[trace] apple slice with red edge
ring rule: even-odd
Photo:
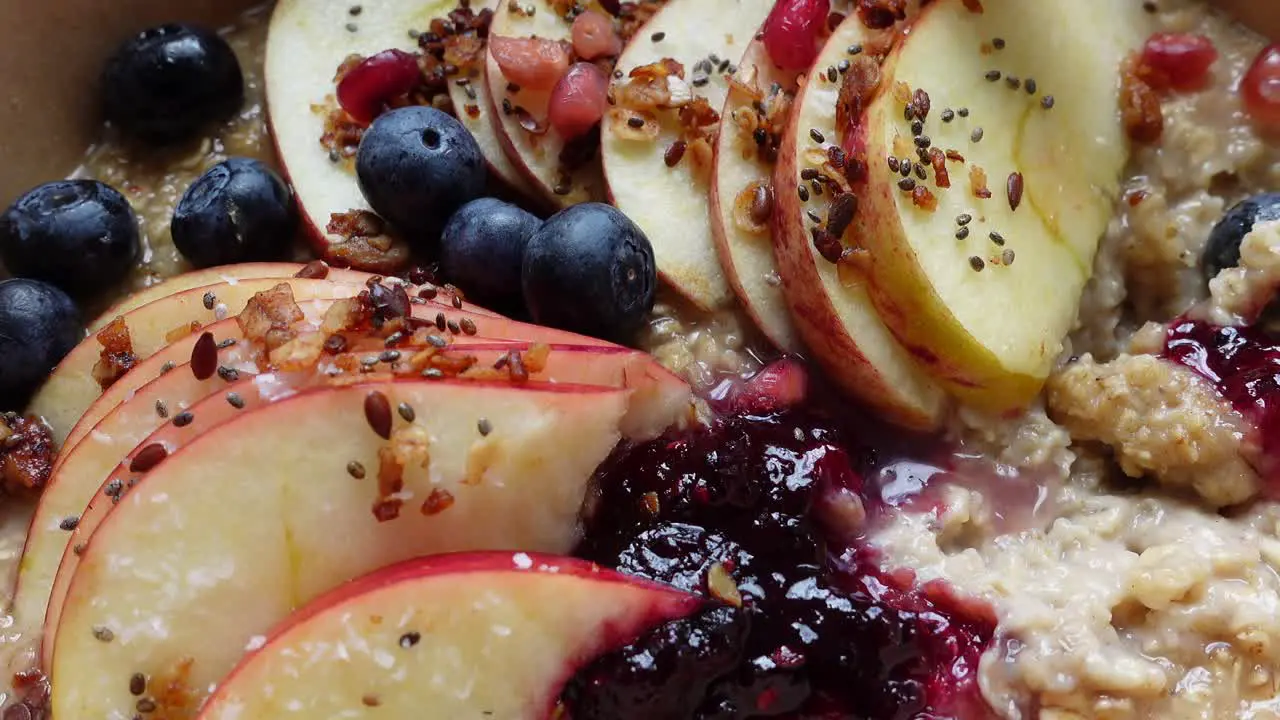
[[[163,297],[119,315],[128,331],[129,351],[136,360],[144,360],[171,343],[210,323],[237,315],[256,294],[284,283],[292,288],[295,300],[336,299],[355,296],[364,288],[363,284],[292,278],[247,279],[188,289]],[[102,393],[104,388],[94,376],[94,368],[102,356],[105,347],[98,339],[109,334],[111,325],[86,339],[65,356],[33,398],[28,408],[29,412],[44,417],[52,429],[55,440],[61,444],[77,421]],[[206,295],[211,294],[211,300],[206,308]]]
[[[223,681],[202,709],[199,720],[269,720],[293,713],[316,718],[364,715],[372,704],[380,716],[446,720],[487,717],[535,720],[556,716],[557,700],[566,681],[595,657],[629,644],[659,624],[691,616],[707,606],[703,599],[575,559],[526,553],[480,553],[437,556],[386,568],[348,584],[315,601],[281,625]],[[387,658],[395,664],[395,673],[386,668]]]
[[[605,197],[605,187],[597,147],[582,145],[587,139],[573,141],[573,149],[581,150],[583,157],[567,163],[561,160],[567,144],[548,124],[550,88],[540,89],[519,86],[506,79],[492,51],[493,38],[539,38],[546,41],[570,43],[572,38],[572,22],[556,11],[556,3],[549,0],[532,0],[509,2],[505,0],[497,4],[489,29],[490,49],[486,54],[485,78],[499,139],[508,157],[540,197],[552,207],[561,208],[588,201],[602,201]]]
[[[216,392],[192,399],[187,409],[189,419],[181,424],[155,420],[153,395],[180,391],[186,386],[197,387],[188,367],[182,366],[143,389],[120,409],[134,409],[132,414],[117,412],[98,426],[102,435],[114,431],[118,415],[139,416],[138,422],[155,430],[128,435],[137,439],[127,447],[94,444],[74,453],[43,495],[23,557],[18,596],[22,617],[38,618],[48,614],[54,626],[78,557],[66,553],[67,546],[85,545],[109,508],[106,487],[126,485],[133,476],[134,457],[150,446],[162,446],[171,454],[202,431],[264,402],[270,402],[308,384],[301,376],[287,375],[277,382],[270,376],[227,384],[220,380]],[[455,368],[457,379],[481,382],[512,378],[509,368],[497,370],[516,353],[526,357],[527,381],[538,383],[564,383],[625,389],[632,392],[620,428],[624,436],[637,441],[649,440],[692,413],[691,388],[644,353],[621,347],[551,345],[538,349],[530,344],[469,337],[435,353],[433,366]],[[335,358],[332,367],[361,367],[359,355],[344,364]],[[75,527],[69,531],[62,523],[68,518],[75,518]],[[226,403],[232,392],[238,397],[239,407]]]
[[[458,6],[457,0],[430,0],[414,3],[379,0],[362,1],[359,16],[349,15],[350,5],[319,0],[281,0],[274,8],[268,29],[264,73],[272,133],[281,163],[294,188],[304,222],[313,246],[322,256],[342,238],[327,231],[332,214],[370,208],[358,186],[352,161],[343,157],[335,162],[321,143],[328,111],[336,105],[335,76],[340,65],[351,55],[371,56],[385,50],[418,51],[418,42],[408,31],[426,31],[432,19],[445,17]],[[500,148],[487,108],[477,116],[466,115],[462,103],[454,106],[460,120],[476,138],[494,176],[520,193],[528,188]],[[450,81],[450,95],[456,100],[467,94]]]
[[[762,40],[753,40],[738,64],[735,78],[740,87],[731,86],[721,116],[711,188],[711,226],[723,274],[748,315],[773,345],[784,352],[799,353],[803,348],[786,302],[774,257],[771,217],[774,200],[772,177],[776,162],[762,157],[762,145],[755,140],[754,129],[763,128],[767,133],[774,121],[783,123],[779,133],[783,132],[797,87],[795,72],[783,70],[772,62]],[[769,136],[764,149],[773,142]],[[764,112],[756,110],[757,102]]]
[[[281,278],[313,278],[353,284],[363,283],[373,276],[369,273],[347,269],[342,269],[319,265],[311,266],[296,263],[274,262],[247,263],[194,270],[168,278],[160,282],[129,294],[101,313],[89,327],[91,333],[100,330],[118,316],[166,296],[194,288],[249,279]]]
[[[146,444],[146,439],[164,425],[173,425],[177,416],[213,393],[227,390],[228,382],[216,374],[202,380],[196,378],[186,361],[132,391],[130,397],[112,408],[86,432],[82,442],[64,448],[40,497],[28,530],[18,571],[11,612],[17,622],[25,626],[36,626],[44,619],[55,574],[71,534],[66,525],[79,517],[107,476],[134,450]],[[219,364],[247,377],[258,372],[257,364],[240,352],[243,342],[219,352]],[[219,328],[208,330],[216,340],[228,339],[219,331],[237,327],[233,321],[224,321]]]
[[[620,429],[629,391],[562,384],[406,380],[313,388],[240,414],[204,432],[146,472],[101,521],[80,556],[57,622],[50,679],[54,716],[99,717],[132,713],[138,699],[129,692],[129,677],[138,672],[159,685],[182,687],[165,714],[193,713],[213,685],[232,669],[250,643],[319,594],[385,565],[425,554],[476,549],[512,549],[564,553],[578,541],[578,516],[591,475],[623,436]],[[368,471],[364,480],[352,476],[355,462]]]
[[[812,212],[826,224],[834,195],[830,189],[819,196],[801,176],[806,170],[833,174],[837,171],[821,168],[827,161],[826,148],[814,139],[836,137],[836,105],[844,77],[838,74],[835,82],[829,80],[826,68],[837,68],[844,60],[854,64],[874,61],[861,55],[849,55],[849,48],[866,48],[889,37],[872,33],[856,14],[846,18],[831,34],[796,98],[792,118],[781,147],[773,181],[774,193],[773,231],[775,260],[796,328],[812,356],[839,387],[889,421],[915,429],[929,429],[938,426],[947,407],[946,396],[889,331],[873,305],[862,279],[849,272],[837,272],[837,265],[824,258],[816,249],[811,234],[814,223],[807,213]]]
[[[725,74],[710,56],[724,63],[740,58],[774,3],[770,0],[670,0],[636,33],[619,58],[610,93],[620,104],[610,110],[601,126],[601,158],[611,201],[643,230],[653,246],[659,275],[672,287],[705,311],[728,305],[733,296],[717,257],[710,220],[709,189],[714,168],[713,147],[707,144],[715,127],[714,121],[699,133],[708,137],[696,139],[682,131],[677,109],[658,109],[643,116],[623,105],[624,87],[642,81],[629,76],[633,70],[670,59],[682,64],[684,77],[669,76],[656,82],[665,83],[673,105],[697,102],[693,98],[704,98],[712,114],[724,108],[728,85]],[[689,146],[672,167],[672,145],[689,140]],[[637,119],[657,133],[640,133],[632,125]],[[692,146],[706,144],[705,154]],[[687,105],[686,114],[696,106]]]
[[[964,404],[992,413],[1018,412],[1037,397],[1077,317],[1080,294],[1091,275],[1096,248],[1111,219],[1130,147],[1119,114],[1121,64],[1148,37],[1153,20],[1139,2],[1089,5],[1106,13],[1103,23],[1074,0],[983,0],[981,13],[965,0],[935,0],[923,9],[910,30],[886,57],[878,89],[851,133],[850,148],[867,162],[867,178],[854,189],[859,199],[847,239],[881,317],[904,346]],[[909,179],[894,171],[889,156],[910,160]],[[998,50],[988,43],[997,36],[1006,42]]]

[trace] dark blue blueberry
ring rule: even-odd
[[[1240,259],[1240,249],[1243,239],[1257,223],[1280,220],[1280,193],[1265,193],[1248,198],[1229,209],[1212,229],[1203,254],[1202,269],[1207,279],[1213,279],[1222,269],[1238,266]]]
[[[51,283],[76,296],[90,296],[120,283],[136,263],[140,252],[139,230],[136,217],[127,200],[111,186],[90,179],[53,182],[38,186],[21,197],[0,217],[0,257],[12,275],[37,279]]]
[[[520,308],[522,299],[521,272],[524,249],[541,222],[536,216],[516,206],[494,198],[482,198],[467,203],[456,212],[445,227],[441,238],[440,257],[441,269],[446,279],[463,290],[469,299],[496,309],[511,310]]]
[[[19,408],[52,370],[84,337],[84,329],[76,306],[70,297],[53,285],[30,279],[10,279],[0,283],[0,409],[15,409]]]
[[[473,137],[454,117],[433,108],[415,106],[398,109],[380,116],[363,136],[358,150],[356,168],[360,188],[373,209],[421,250],[434,250],[443,225],[461,206],[483,194],[486,182],[486,166],[480,149]]]
[[[246,158],[231,158],[214,166],[190,186],[178,203],[172,219],[171,232],[174,244],[187,260],[199,267],[279,259],[289,251],[298,223],[298,215],[291,188],[273,171],[260,161]]]
[[[154,145],[188,139],[208,124],[229,117],[242,106],[244,95],[243,75],[238,60],[227,42],[210,30],[186,25],[167,24],[144,31],[123,44],[107,62],[101,81],[105,118],[126,135]]]
[[[652,246],[640,228],[616,208],[602,203],[584,203],[566,209],[549,218],[533,235],[526,248],[523,263],[522,282],[526,306],[537,323],[607,339],[623,340],[638,329],[653,306],[656,288],[656,267]]]

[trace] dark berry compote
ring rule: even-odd
[[[990,610],[938,588],[915,588],[907,575],[881,572],[870,550],[855,540],[862,521],[879,506],[862,479],[874,463],[871,451],[855,442],[846,415],[807,401],[796,405],[794,372],[779,373],[772,367],[756,379],[769,397],[732,393],[719,405],[725,411],[711,427],[618,450],[597,476],[598,492],[586,514],[586,537],[578,553],[585,558],[708,596],[716,602],[699,616],[662,625],[632,644],[593,661],[569,682],[561,699],[572,720],[731,720],[741,718],[975,719],[988,716],[975,682],[978,660],[995,633]]]
[[[1164,352],[1165,357],[1188,367],[1214,384],[1218,391],[1249,423],[1255,436],[1254,441],[1260,450],[1257,468],[1273,494],[1280,494],[1280,337],[1258,325],[1250,327],[1222,327],[1184,318],[1172,323],[1167,334]]]

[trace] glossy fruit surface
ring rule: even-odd
[[[298,216],[292,190],[277,174],[260,161],[246,158],[230,158],[213,167],[191,185],[180,200],[173,215],[171,232],[175,245],[187,260],[200,267],[279,259],[287,254],[298,224]]]
[[[556,84],[551,93],[548,108],[548,119],[552,128],[564,139],[571,140],[584,135],[600,122],[608,106],[608,78],[594,63],[580,62],[572,65]]]
[[[586,558],[718,600],[723,607],[661,626],[632,644],[600,658],[569,681],[564,697],[574,720],[636,720],[649,717],[736,720],[759,717],[900,719],[905,718],[983,718],[975,668],[993,636],[994,623],[984,605],[919,587],[878,567],[873,551],[856,541],[847,549],[829,538],[860,536],[861,525],[840,528],[814,511],[839,492],[856,498],[864,520],[883,511],[879,491],[862,477],[863,456],[842,430],[807,404],[787,411],[730,415],[708,429],[670,435],[636,447],[620,449],[596,477],[602,496],[589,509],[580,553]]]
[[[829,0],[781,0],[774,7],[764,24],[762,30],[765,46],[771,59],[781,68],[796,71],[807,70],[819,53],[819,38],[830,10]]]
[[[622,41],[614,30],[612,20],[600,13],[589,10],[578,15],[574,20],[572,28],[572,42],[575,54],[584,60],[593,60],[605,57],[617,56],[622,51]]]
[[[22,404],[53,369],[84,337],[84,330],[78,310],[70,297],[52,285],[32,279],[10,279],[0,283],[0,410],[20,410]]]
[[[242,106],[244,95],[243,75],[237,58],[227,42],[211,30],[188,25],[167,24],[144,31],[123,44],[107,62],[100,82],[105,118],[126,135],[148,143],[168,143],[189,138],[209,123],[230,116]]]
[[[503,77],[524,89],[537,90],[550,90],[567,70],[570,63],[570,53],[566,44],[548,38],[514,38],[498,36],[490,36],[488,48],[500,69]]]
[[[1210,39],[1202,35],[1179,33],[1156,33],[1147,40],[1140,55],[1140,63],[1146,83],[1158,90],[1192,91],[1202,88],[1209,80],[1211,67],[1218,57],[1218,51]]]
[[[1245,108],[1256,124],[1271,132],[1280,131],[1280,44],[1273,44],[1263,49],[1259,54],[1240,82],[1240,92]]]
[[[519,207],[494,198],[482,198],[470,202],[460,208],[449,221],[441,236],[440,259],[442,272],[447,280],[461,289],[469,299],[491,309],[508,310],[519,308],[522,302],[521,283],[521,269],[524,250],[529,240],[541,223],[537,217]]]
[[[139,228],[135,214],[126,198],[110,186],[94,180],[68,180],[41,184],[20,197],[0,218],[0,258],[13,275],[38,279],[53,284],[78,297],[92,296],[121,283],[132,269],[140,253]]]
[[[483,194],[486,180],[486,166],[481,150],[472,135],[452,116],[433,108],[414,106],[396,109],[378,117],[363,136],[357,155],[356,169],[360,188],[373,209],[420,248],[433,249],[443,226],[459,207]]]
[[[389,101],[410,91],[422,80],[417,60],[412,54],[396,49],[390,49],[375,54],[365,59],[345,74],[337,86],[337,100],[344,110],[359,122],[368,124],[385,109]]]
[[[523,293],[526,306],[537,323],[607,339],[624,339],[638,329],[653,306],[657,282],[653,248],[644,233],[628,218],[614,207],[600,203],[584,203],[567,208],[551,217],[534,233],[525,250],[522,272]]]
[[[1203,253],[1202,269],[1207,279],[1211,279],[1223,269],[1238,266],[1240,259],[1240,249],[1244,237],[1251,232],[1257,223],[1280,220],[1280,193],[1264,193],[1246,199],[1227,210],[1212,230]]]

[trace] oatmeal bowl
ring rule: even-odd
[[[12,76],[0,134],[0,563],[5,571],[0,693],[5,720],[315,718],[1053,720],[1280,720],[1280,108],[1280,16],[1260,3],[1193,0],[278,0],[273,3],[76,2],[0,8]],[[52,64],[40,44],[55,36],[71,50]]]

